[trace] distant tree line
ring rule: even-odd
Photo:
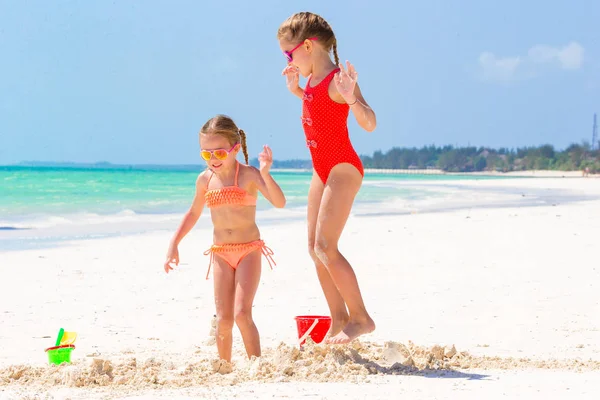
[[[600,172],[600,151],[592,149],[588,143],[572,144],[562,151],[556,150],[553,146],[548,144],[537,147],[526,147],[513,149],[505,148],[494,149],[481,147],[425,146],[419,149],[415,148],[393,148],[385,153],[378,151],[371,156],[365,156],[361,157],[366,168],[391,169],[418,169],[435,168],[450,172],[497,171],[504,172],[530,170],[557,170],[566,171],[581,170],[588,168],[591,173]]]
[[[384,169],[438,169],[449,172],[495,171],[503,172],[531,170],[555,170],[568,171],[589,169],[589,173],[600,173],[600,150],[592,150],[588,143],[572,144],[563,150],[557,150],[550,144],[534,147],[525,147],[513,149],[505,148],[494,149],[486,147],[477,147],[473,146],[461,147],[448,146],[438,147],[432,145],[419,148],[405,148],[395,147],[385,152],[377,151],[371,156],[361,156],[365,168]],[[312,168],[311,160],[291,160],[281,161],[275,160],[272,168],[308,169]],[[253,159],[250,164],[258,166],[258,159]]]

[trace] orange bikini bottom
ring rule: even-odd
[[[206,279],[209,279],[210,269],[214,261],[215,254],[216,254],[229,264],[235,271],[243,258],[253,251],[260,249],[262,253],[268,261],[271,268],[276,264],[273,258],[274,253],[270,248],[266,246],[263,240],[257,240],[253,242],[218,245],[212,245],[209,249],[204,252],[204,255],[210,255],[210,259]]]

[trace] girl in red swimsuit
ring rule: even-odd
[[[238,163],[236,157],[241,147],[248,165],[248,158],[245,133],[237,127],[231,118],[220,114],[207,122],[200,131],[201,155],[209,167],[197,177],[195,195],[191,207],[184,217],[171,242],[164,267],[167,274],[179,261],[178,245],[197,222],[205,205],[210,208],[213,225],[213,244],[204,254],[210,256],[209,270],[213,266],[215,302],[217,319],[216,342],[220,359],[231,362],[233,324],[236,323],[241,333],[248,357],[261,355],[259,334],[252,318],[252,304],[261,276],[261,254],[266,257],[270,265],[275,263],[272,258],[273,253],[261,239],[255,220],[258,191],[276,207],[284,207],[286,200],[283,193],[269,172],[273,160],[270,148],[266,146],[259,156],[260,169]]]
[[[302,110],[301,121],[312,158],[314,171],[308,197],[308,232],[309,252],[316,266],[318,276],[331,313],[332,321],[327,343],[346,343],[363,334],[373,331],[376,327],[365,307],[354,271],[349,263],[339,251],[338,242],[349,215],[355,197],[362,183],[363,166],[349,139],[346,119],[351,110],[360,126],[370,132],[376,128],[376,116],[362,95],[357,83],[357,74],[353,66],[347,61],[346,69],[338,60],[336,38],[330,26],[321,16],[308,12],[302,12],[293,15],[280,25],[277,36],[288,63],[282,74],[286,76],[288,89],[302,100]],[[299,85],[299,75],[310,77],[304,90]],[[330,58],[329,51],[333,52],[335,63]]]

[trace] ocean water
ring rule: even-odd
[[[194,193],[196,178],[204,167],[182,169],[136,168],[69,168],[0,166],[0,250],[43,245],[76,238],[89,238],[142,232],[150,230],[174,229],[191,203]],[[443,195],[430,187],[414,185],[419,182],[473,179],[502,179],[495,177],[444,175],[417,175],[367,174],[356,200],[356,208],[365,210],[390,201],[412,202]],[[273,172],[274,177],[286,195],[287,207],[275,214],[271,212],[271,205],[259,195],[257,219],[262,223],[275,223],[283,219],[303,219],[311,176],[311,172]]]

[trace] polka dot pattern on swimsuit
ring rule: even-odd
[[[347,125],[347,120],[349,113],[349,105],[337,103],[329,98],[328,87],[338,69],[336,69],[315,86],[310,86],[310,77],[306,86],[303,98],[302,114],[300,118],[306,137],[306,144],[310,151],[313,163],[313,167],[323,182],[326,183],[331,169],[339,163],[349,163],[355,166],[362,175],[364,175],[363,165],[350,140]]]

